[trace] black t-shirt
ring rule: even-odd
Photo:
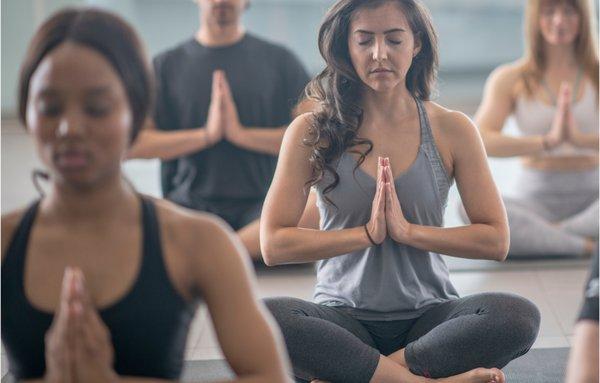
[[[585,288],[584,301],[579,317],[579,320],[593,320],[599,322],[599,259],[598,247],[597,245],[591,264],[590,274]]]
[[[205,47],[193,38],[156,57],[154,61],[158,89],[155,121],[160,130],[190,129],[205,126],[210,100],[213,70],[223,69],[230,86],[241,124],[247,127],[259,127],[274,128],[289,124],[293,107],[300,97],[309,78],[298,59],[287,49],[247,34],[239,42],[227,47]],[[194,208],[194,201],[233,199],[263,199],[271,182],[276,164],[276,156],[243,149],[223,140],[211,148],[184,156],[176,160],[162,163],[162,179],[163,195],[177,203]]]

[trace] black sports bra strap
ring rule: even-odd
[[[25,264],[25,260],[30,234],[39,208],[40,200],[36,200],[25,212],[18,226],[13,235],[10,243],[6,251],[6,255],[2,265],[2,274],[11,275],[11,279],[17,284],[15,286],[20,292],[23,288],[23,277]]]

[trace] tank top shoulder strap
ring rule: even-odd
[[[433,137],[429,120],[423,101],[417,98],[415,98],[419,116],[421,144],[428,144],[433,143]]]
[[[160,286],[165,289],[173,296],[168,299],[175,297],[173,301],[183,305],[187,305],[184,299],[176,290],[167,271],[166,264],[164,258],[159,220],[155,204],[151,198],[146,196],[140,196],[141,200],[143,233],[143,239],[142,262],[137,288],[143,290],[142,293],[150,293]]]
[[[25,264],[25,258],[31,231],[39,208],[40,200],[37,200],[29,206],[23,215],[19,224],[17,227],[7,248],[5,258],[2,264],[2,279],[4,288],[4,282],[12,281],[16,289],[20,291],[23,286],[22,282]]]
[[[151,198],[144,196],[140,196],[141,202],[143,246],[142,253],[143,257],[142,262],[142,275],[151,275],[156,276],[164,271],[164,263],[162,251],[162,247],[160,234],[160,230],[156,208]]]
[[[452,185],[452,180],[448,174],[442,160],[434,139],[430,123],[425,106],[422,100],[415,98],[418,110],[421,129],[421,149],[424,151],[433,171],[439,194],[442,201],[446,201],[449,189]]]

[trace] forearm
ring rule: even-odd
[[[488,157],[509,157],[529,155],[539,153],[545,149],[544,142],[544,136],[511,137],[498,132],[482,132],[482,137]]]
[[[135,142],[128,152],[128,158],[158,158],[162,160],[168,160],[173,159],[208,148],[210,145],[206,129],[202,128],[191,129],[172,131],[146,130],[142,130]]]
[[[575,139],[574,142],[576,146],[583,148],[598,150],[599,140],[599,135],[594,133],[588,134],[584,133],[580,133]]]
[[[332,258],[340,255],[367,248],[371,245],[363,226],[332,231],[325,231],[295,227],[281,228],[263,237],[262,246],[263,257],[266,264],[271,266],[280,264],[303,263]]]
[[[285,127],[271,128],[265,128],[249,127],[240,129],[239,133],[233,136],[228,138],[233,144],[242,148],[253,151],[274,155],[278,155],[285,130]]]
[[[507,230],[488,224],[473,224],[465,226],[449,228],[444,228],[411,224],[409,230],[408,238],[406,244],[420,249],[462,258],[475,259],[485,259],[503,261],[506,257],[508,250]]]

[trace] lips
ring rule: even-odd
[[[90,157],[88,153],[84,151],[78,150],[66,150],[57,153],[55,157],[55,162],[57,166],[61,169],[69,171],[82,169],[88,166],[90,162]]]
[[[385,68],[377,68],[373,70],[369,73],[377,74],[375,73],[391,73],[392,71],[392,70]]]

